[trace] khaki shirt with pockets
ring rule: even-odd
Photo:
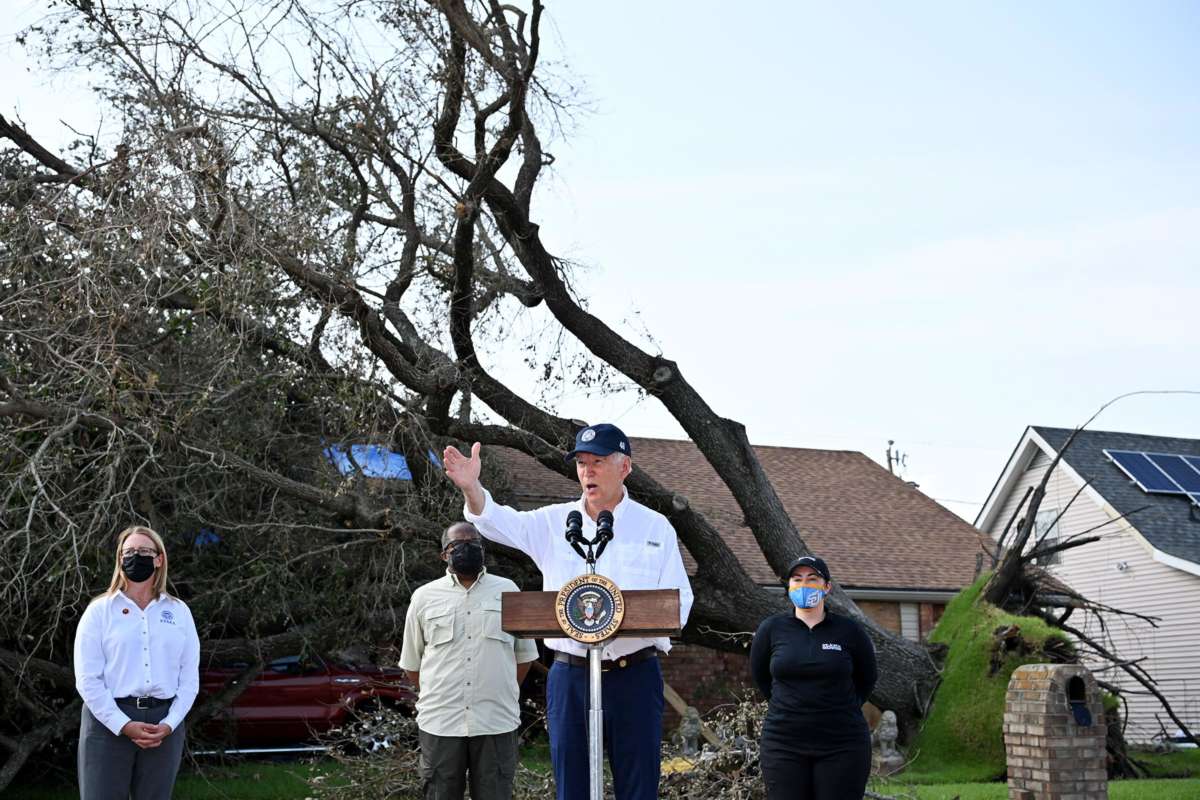
[[[421,673],[417,705],[417,725],[422,731],[439,736],[472,736],[502,734],[515,730],[520,722],[519,687],[516,678],[516,664],[538,659],[536,644],[532,639],[518,639],[500,629],[501,593],[520,590],[511,580],[486,573],[486,568],[469,588],[464,588],[452,572],[417,589],[412,595],[405,622],[400,668]]]

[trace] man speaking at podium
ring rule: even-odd
[[[613,580],[622,590],[679,589],[681,628],[686,622],[693,599],[674,530],[664,516],[630,499],[623,483],[631,471],[631,448],[628,438],[615,425],[601,424],[580,429],[568,459],[574,459],[582,494],[579,500],[522,512],[496,503],[480,483],[480,444],[473,444],[469,458],[454,447],[446,447],[443,458],[447,475],[465,496],[465,516],[487,538],[525,552],[543,573],[543,590],[556,591],[586,570],[586,565],[563,536],[570,511],[582,512],[584,535],[595,537],[597,516],[603,511],[612,512],[615,537],[597,563],[597,572]],[[670,651],[669,638],[612,638],[602,651],[603,741],[609,758],[616,800],[652,800],[657,799],[663,703],[663,682],[657,653]],[[589,794],[587,727],[588,695],[587,647],[565,637],[544,641],[555,657],[547,682],[547,715],[558,800],[585,800]]]

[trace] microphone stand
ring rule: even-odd
[[[588,740],[590,800],[603,800],[603,739],[602,680],[602,653],[603,643],[588,643],[589,695],[590,700]],[[596,575],[595,558],[592,553],[591,543],[589,543],[587,556],[588,574]]]
[[[603,800],[603,721],[602,698],[602,657],[603,643],[596,642],[588,644],[589,695],[588,728],[589,772],[589,800]],[[596,561],[614,535],[610,525],[599,528],[594,538],[588,540],[579,529],[569,531],[567,537],[573,548],[587,564],[587,574],[596,575]],[[587,547],[585,554],[582,545]]]

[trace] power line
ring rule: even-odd
[[[945,503],[952,503],[970,505],[982,505],[982,501],[970,501],[946,498],[932,497],[935,501]]]

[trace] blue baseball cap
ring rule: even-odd
[[[585,452],[601,456],[605,456],[618,452],[631,457],[631,447],[628,439],[624,433],[613,424],[599,424],[580,429],[576,435],[575,448],[565,455],[566,460],[572,460],[578,453]]]

